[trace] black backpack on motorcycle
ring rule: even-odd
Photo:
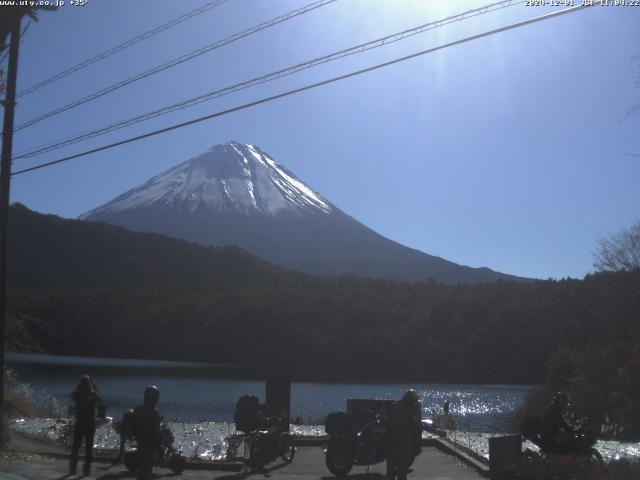
[[[543,439],[545,427],[544,424],[539,417],[535,416],[527,416],[521,424],[520,427],[520,431],[523,437],[533,443],[538,447],[542,447],[543,443]]]
[[[254,395],[244,395],[237,400],[235,408],[234,419],[237,430],[247,433],[255,430],[259,427],[260,421],[260,406],[258,397]]]
[[[350,416],[344,412],[332,412],[326,417],[325,424],[325,432],[329,435],[339,435],[346,434],[352,431],[352,427],[353,428]]]

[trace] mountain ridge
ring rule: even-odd
[[[223,282],[258,283],[284,281],[294,278],[294,274],[254,256],[238,247],[209,247],[153,233],[133,232],[121,227],[98,222],[87,222],[36,212],[21,204],[11,204],[9,220],[10,224],[9,236],[10,256],[8,261],[10,286],[14,290],[44,290],[52,288],[99,288],[110,286],[132,287],[157,283],[167,285],[194,286]]]

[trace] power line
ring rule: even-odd
[[[2,56],[0,59],[0,64],[2,64],[7,57],[8,55],[8,48],[7,50]]]
[[[148,77],[178,65],[209,52],[222,47],[253,34],[289,20],[293,18],[337,1],[338,0],[317,0],[303,7],[302,7],[243,31],[235,34],[196,50],[190,52],[182,56],[116,83],[102,89],[98,91],[55,109],[49,112],[34,118],[15,127],[14,132],[16,132],[40,122],[46,119],[101,97],[114,91]]]
[[[230,0],[216,0],[208,3],[202,6],[180,16],[170,20],[165,23],[134,37],[98,54],[49,77],[34,85],[18,93],[17,98],[33,93],[43,87],[55,82],[89,66],[116,54],[136,44],[154,36],[185,21],[204,13],[229,1]]]
[[[599,4],[594,2],[593,4],[583,4],[543,15],[471,36],[428,49],[346,74],[311,84],[268,97],[177,124],[96,148],[20,170],[11,174],[17,175],[33,171],[113,148],[195,124],[289,96],[376,70],[437,51],[499,33],[531,24],[594,6]]]
[[[525,0],[503,0],[439,20],[431,22],[342,50],[264,75],[219,89],[149,112],[123,120],[52,143],[45,145],[15,156],[14,159],[30,158],[124,128],[150,119],[186,108],[245,89],[294,74],[307,69],[352,55],[384,46],[445,25],[523,3]]]

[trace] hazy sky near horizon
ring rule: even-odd
[[[625,118],[640,99],[640,29],[640,7],[598,6],[446,49],[350,79],[139,142],[13,178],[11,199],[38,211],[74,217],[105,202],[166,169],[230,139],[258,145],[339,208],[385,236],[409,246],[465,265],[484,266],[511,274],[542,278],[581,277],[592,270],[592,254],[598,238],[640,220],[640,116]],[[489,3],[478,1],[410,0],[339,0],[334,3],[251,36],[16,133],[14,154],[22,151],[351,46]],[[21,43],[19,90],[207,2],[203,0],[90,0],[84,7],[65,5],[56,12],[42,12]],[[303,0],[232,0],[17,101],[16,125],[137,73],[311,2]],[[356,55],[214,100],[30,160],[15,160],[15,170],[132,136],[358,69],[551,11],[522,4],[436,29],[360,55]]]

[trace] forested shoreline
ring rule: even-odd
[[[290,363],[314,365],[338,365],[402,366],[422,373],[427,381],[506,383],[541,383],[545,379],[547,359],[561,348],[598,354],[609,351],[628,352],[638,328],[640,293],[640,271],[592,274],[583,280],[544,281],[525,284],[500,282],[489,284],[447,286],[435,283],[405,283],[352,277],[326,278],[300,277],[296,279],[256,283],[215,282],[199,288],[160,284],[137,287],[107,287],[95,289],[54,289],[41,292],[13,291],[10,300],[10,310],[20,315],[40,319],[57,330],[55,335],[36,330],[31,333],[47,352],[61,354],[239,363]]]

